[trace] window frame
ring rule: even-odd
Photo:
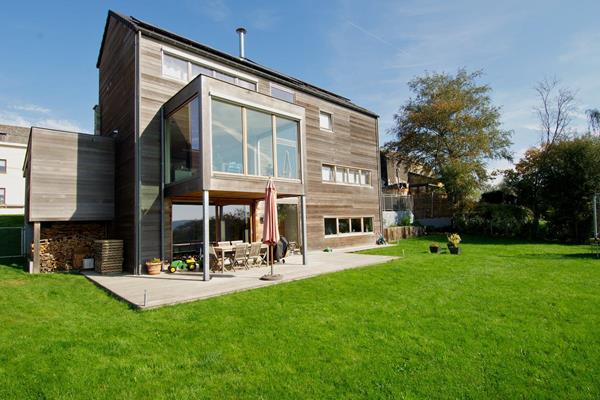
[[[328,132],[334,132],[334,120],[333,113],[330,111],[322,109],[319,109],[319,126],[320,130]],[[321,117],[322,113],[329,116],[329,123],[330,127],[328,128],[322,126],[321,123]]]
[[[303,163],[302,159],[303,155],[302,126],[302,118],[295,115],[279,112],[277,110],[266,107],[260,107],[260,105],[250,104],[237,100],[215,94],[211,94],[208,99],[210,110],[210,122],[209,120],[211,143],[213,134],[212,127],[212,101],[219,101],[241,107],[242,111],[242,146],[243,164],[242,173],[237,173],[217,171],[213,168],[213,162],[211,154],[210,172],[212,176],[222,176],[239,177],[256,178],[266,180],[271,177],[266,176],[248,174],[248,153],[247,110],[249,109],[271,115],[272,120],[273,144],[273,173],[272,177],[277,180],[298,183],[303,182]],[[297,160],[298,178],[287,178],[278,176],[277,135],[277,116],[296,122],[297,128],[297,136],[298,158]]]
[[[8,166],[7,159],[0,159],[0,163],[3,162],[4,162],[4,166],[2,169],[0,166],[0,174],[7,174],[8,170]]]
[[[333,167],[333,180],[329,181],[324,180],[321,172],[321,183],[330,184],[357,187],[372,188],[372,169],[354,167],[325,163],[321,163],[321,171],[323,170],[323,167]],[[349,183],[349,176],[352,171],[357,172],[359,180],[355,183]],[[361,184],[361,177],[363,173],[368,173],[369,178],[369,182],[365,184]],[[342,176],[342,181],[338,181],[337,175],[339,170],[341,170]]]
[[[357,236],[374,235],[374,215],[352,216],[331,216],[327,215],[323,217],[323,232],[324,238],[333,238],[340,237]],[[325,221],[331,219],[336,220],[336,233],[332,234],[327,234],[325,228]],[[357,220],[355,219],[360,219],[361,225],[361,232],[352,232],[352,220]],[[340,232],[339,224],[341,220],[346,220],[348,223],[348,227],[349,231],[345,233]],[[371,219],[371,231],[365,231],[365,219]]]

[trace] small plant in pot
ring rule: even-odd
[[[453,233],[447,237],[448,241],[447,247],[451,254],[460,254],[461,252],[460,246],[461,238],[457,233]]]
[[[430,253],[439,253],[440,251],[440,247],[439,243],[435,242],[432,242],[429,246]]]
[[[154,259],[147,260],[145,264],[146,264],[147,270],[149,275],[156,275],[160,274],[162,267],[162,260],[158,258],[152,258]]]

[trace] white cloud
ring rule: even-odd
[[[37,108],[19,108],[16,106],[9,106],[8,109],[0,109],[0,124],[28,127],[34,126],[55,129],[78,132],[88,132],[80,124],[75,121],[68,119],[55,118],[51,117],[39,118],[39,113],[46,115],[52,113],[52,110],[41,107],[42,111],[37,110]],[[15,109],[22,110],[19,112],[11,111]]]
[[[15,105],[14,104],[13,109],[21,111],[31,112],[35,113],[48,114],[50,113],[50,109],[34,104],[25,104],[23,105]]]
[[[10,125],[28,127],[33,126],[30,120],[17,113],[8,111],[0,110],[0,123]]]
[[[46,118],[48,119],[43,119],[36,122],[33,126],[38,126],[48,128],[76,132],[83,132],[85,131],[80,125],[73,121],[66,119],[60,119]]]
[[[567,45],[565,51],[559,55],[559,61],[564,63],[579,62],[584,62],[588,63],[592,61],[596,62],[600,61],[600,32],[587,31],[585,32],[578,32],[572,36],[567,42]]]

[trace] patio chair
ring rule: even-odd
[[[224,264],[220,257],[218,257],[214,248],[211,244],[209,247],[209,256],[210,270],[217,272],[218,271],[223,271],[227,266],[231,266],[230,260],[226,258],[225,257]]]
[[[247,261],[247,265],[250,266],[261,265],[264,263],[264,259],[261,255],[261,249],[262,243],[260,242],[255,242],[251,243]]]
[[[218,241],[220,242],[216,242],[218,243],[218,247],[231,246],[230,241]]]
[[[247,252],[247,244],[237,244],[234,248],[234,252],[231,260],[231,264],[234,269],[239,266],[245,269],[248,269],[247,260],[248,259]]]
[[[231,245],[235,246],[236,245],[240,244],[244,244],[244,241],[242,240],[234,240],[236,241],[231,241]]]

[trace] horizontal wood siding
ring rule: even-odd
[[[84,221],[111,220],[114,216],[114,143],[111,138],[42,129],[32,127],[31,148],[31,162],[29,166],[29,187],[28,214],[30,221]]]
[[[124,269],[133,272],[135,261],[135,226],[134,222],[135,190],[135,50],[135,33],[120,22],[111,17],[109,24],[102,58],[99,68],[99,85],[100,127],[101,135],[111,136],[116,130],[115,145],[115,219],[110,228],[110,238],[124,240]]]
[[[296,93],[296,104],[303,106],[306,111],[307,204],[307,229],[309,249],[320,249],[327,246],[340,247],[375,243],[375,234],[324,237],[324,217],[373,217],[374,229],[377,233],[380,227],[379,189],[380,185],[378,165],[377,122],[375,118],[324,101],[303,93]],[[324,163],[371,170],[371,186],[367,187],[323,183],[321,168]],[[321,109],[333,115],[333,132],[321,130],[319,124],[319,113]]]

